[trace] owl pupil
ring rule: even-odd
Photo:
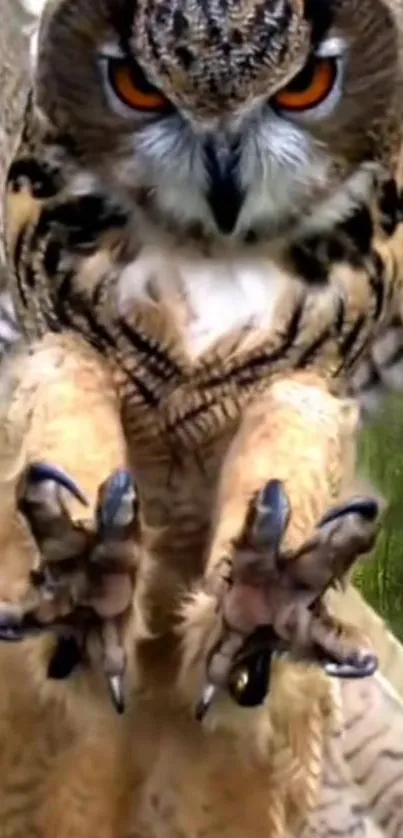
[[[137,63],[131,60],[129,67],[130,76],[132,81],[135,88],[140,91],[144,94],[151,94],[155,93],[156,89],[148,80],[143,71]]]
[[[296,93],[303,92],[309,88],[313,81],[317,67],[317,59],[313,56],[309,58],[307,63],[294,79],[287,85],[287,91]]]

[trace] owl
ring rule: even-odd
[[[243,565],[234,579],[239,554],[253,566],[259,538],[271,549],[273,581],[287,515],[282,487],[275,483],[274,520],[270,457],[261,493],[242,505],[247,542],[235,543],[235,556],[209,570],[210,530],[219,474],[230,474],[239,434],[258,404],[271,396],[276,404],[263,417],[270,427],[277,409],[278,378],[302,373],[324,380],[325,397],[315,415],[333,417],[331,444],[342,420],[332,400],[344,399],[358,366],[372,353],[378,335],[401,316],[401,9],[385,2],[300,2],[295,0],[128,2],[121,0],[50,0],[43,11],[34,81],[27,102],[19,145],[7,175],[6,240],[15,306],[29,349],[18,361],[4,426],[6,452],[21,425],[21,445],[8,471],[4,495],[30,525],[30,577],[23,611],[14,602],[0,612],[1,637],[34,644],[6,657],[21,682],[18,660],[38,685],[36,707],[14,688],[24,720],[38,712],[44,744],[32,733],[32,770],[38,786],[68,769],[66,830],[94,832],[103,811],[106,831],[219,830],[261,830],[273,837],[296,831],[300,817],[314,817],[306,833],[320,831],[323,817],[346,819],[350,828],[370,829],[368,818],[356,805],[353,758],[335,805],[332,789],[343,773],[331,747],[341,754],[337,711],[348,706],[348,690],[331,686],[321,671],[279,660],[270,695],[246,718],[223,697],[212,716],[210,739],[190,713],[215,646],[215,615],[256,628],[256,597],[248,614],[231,593],[245,580]],[[95,668],[85,669],[86,656],[100,659],[117,706],[122,707],[122,674],[125,670],[134,694],[133,709],[112,735]],[[343,550],[357,551],[357,528],[347,529],[352,515],[368,547],[373,536],[374,504],[362,499],[341,509]],[[332,505],[339,495],[329,476],[330,488],[301,542],[312,550],[324,548],[316,529],[338,520]],[[85,750],[64,743],[84,728],[97,744],[100,766],[88,773]],[[34,793],[34,824],[45,833],[56,827],[39,791]],[[295,564],[289,587],[305,590],[311,564]],[[384,718],[387,689],[378,678],[368,689]],[[56,751],[47,743],[61,718],[48,710],[61,700],[67,723],[56,735]],[[322,445],[325,433],[308,424],[313,447]],[[61,787],[54,779],[54,812],[63,805]],[[182,803],[177,795],[184,777],[193,790]],[[303,617],[321,594],[312,583]],[[90,781],[86,814],[76,797]],[[15,803],[5,794],[2,823]],[[70,675],[64,691],[48,683]],[[247,571],[247,593],[260,587]],[[304,475],[287,475],[289,491]],[[287,418],[296,407],[295,396],[288,396]],[[249,512],[257,521],[251,546]],[[229,477],[231,493],[244,483]],[[397,700],[395,739],[401,719]]]

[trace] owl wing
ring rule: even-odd
[[[394,312],[383,325],[371,343],[369,349],[354,372],[349,384],[350,393],[358,399],[361,407],[364,420],[375,414],[384,405],[384,400],[388,393],[403,393],[403,321],[400,313]]]
[[[347,680],[341,683],[341,693],[344,723],[343,734],[337,733],[328,744],[323,770],[320,796],[317,804],[298,835],[298,838],[343,838],[348,835],[358,835],[362,838],[400,838],[403,834],[403,702],[387,680],[378,674],[370,678],[359,681]]]
[[[342,686],[343,707],[347,721],[345,733],[343,753],[353,780],[357,797],[373,822],[385,836],[403,836],[403,700],[384,676],[378,673],[372,678],[358,682],[346,681]]]

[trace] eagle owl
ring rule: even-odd
[[[345,395],[354,373],[380,331],[400,317],[402,231],[400,177],[402,116],[401,9],[380,0],[363,3],[289,0],[129,2],[125,0],[49,0],[43,13],[34,83],[27,102],[19,146],[9,169],[6,202],[6,241],[16,308],[30,348],[19,367],[9,415],[22,421],[25,449],[7,476],[4,498],[12,488],[37,544],[24,610],[12,603],[0,609],[0,628],[3,639],[19,639],[54,628],[24,652],[4,655],[18,675],[19,664],[41,686],[39,706],[28,709],[19,690],[25,719],[38,712],[46,742],[31,741],[39,784],[49,780],[52,737],[59,721],[54,703],[79,700],[80,714],[68,720],[58,736],[56,765],[69,771],[67,829],[90,834],[98,827],[96,811],[105,812],[105,834],[196,830],[244,832],[250,825],[275,838],[314,808],[319,826],[339,769],[330,756],[332,736],[338,742],[335,692],[320,672],[279,661],[268,705],[256,708],[244,723],[240,708],[221,704],[213,717],[218,730],[208,739],[188,715],[212,646],[228,561],[202,585],[218,476],[243,419],[263,395],[276,416],[278,392],[270,388],[277,375],[321,376],[325,381],[323,410],[331,419],[326,440],[340,463],[338,397]],[[255,504],[245,537],[276,552],[287,516],[281,490],[269,482]],[[85,656],[101,657],[117,706],[122,704],[120,677],[126,666],[135,696],[132,714],[106,739],[103,728],[108,719],[98,683],[87,696],[94,672],[85,673]],[[365,497],[327,514],[334,498],[330,488],[310,525],[357,520],[367,547],[373,536],[375,505]],[[84,727],[108,759],[93,773],[74,769],[74,748],[68,734]],[[337,816],[362,829],[366,818],[343,787]],[[56,827],[37,790],[31,816],[45,835]],[[125,761],[133,769],[120,797],[114,788],[107,805],[99,802]],[[47,672],[55,680],[74,670],[70,692],[48,691]],[[188,774],[196,796],[179,803],[178,782]],[[90,812],[82,813],[80,783],[89,783]],[[3,823],[14,805],[12,794],[4,796]],[[233,730],[244,748],[245,764],[235,753]],[[317,791],[322,757],[329,773]],[[63,806],[61,787],[54,779],[57,807]],[[179,617],[185,650],[183,655],[177,638]],[[73,507],[59,488],[75,496]],[[90,513],[82,521],[87,492]],[[168,778],[168,755],[176,769]],[[324,550],[319,537],[310,548]],[[51,718],[44,722],[42,700]]]

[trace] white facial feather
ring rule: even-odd
[[[242,154],[240,162],[241,185],[245,193],[245,200],[233,236],[239,238],[252,227],[259,226],[275,232],[284,219],[288,219],[290,208],[294,210],[307,199],[313,187],[325,185],[329,162],[319,145],[300,127],[271,113],[244,128],[242,135]],[[200,222],[208,232],[216,233],[215,225],[205,196],[207,176],[203,158],[202,139],[177,118],[154,124],[135,136],[133,160],[119,166],[119,181],[127,184],[131,169],[142,167],[147,176],[147,183],[153,185],[161,210],[179,222]]]
[[[330,161],[322,149],[303,128],[280,117],[269,111],[268,115],[250,127],[244,140],[240,167],[241,175],[241,185],[247,195],[239,217],[236,230],[238,234],[255,226],[275,231],[283,218],[287,219],[291,210],[295,210],[309,195],[314,186],[325,187]]]
[[[132,182],[144,181],[144,185],[153,188],[158,196],[158,201],[161,211],[181,224],[186,224],[201,220],[205,227],[212,233],[217,232],[205,196],[207,177],[203,159],[201,143],[181,121],[177,116],[156,123],[137,133],[133,138],[133,155],[123,160],[117,160],[113,170],[115,179],[123,189]]]
[[[328,229],[344,218],[364,199],[368,198],[374,181],[375,165],[371,163],[365,164],[327,199],[316,203],[314,211],[306,211],[312,192],[326,188],[332,161],[325,149],[302,127],[270,112],[243,130],[240,165],[241,183],[245,198],[232,238],[239,241],[251,228],[264,231],[268,240],[274,238],[288,226],[291,217],[300,210],[302,218],[297,231],[313,233]],[[178,116],[147,127],[133,137],[133,156],[117,162],[113,173],[123,188],[133,180],[153,189],[161,212],[179,224],[200,223],[206,231],[214,235],[217,231],[206,197],[207,177],[201,139],[182,123]]]

